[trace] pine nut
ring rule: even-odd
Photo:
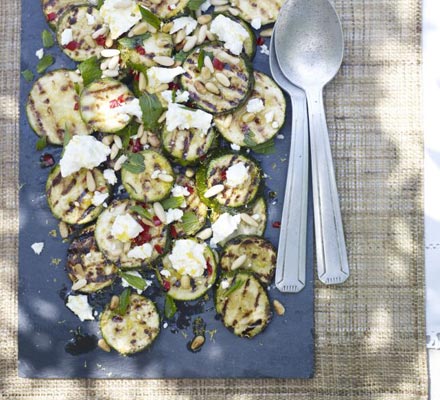
[[[211,249],[214,256],[214,257],[216,264],[218,264],[220,260],[219,254],[218,253],[215,249]]]
[[[205,41],[208,29],[207,25],[202,25],[197,35],[197,44],[199,45],[201,44]]]
[[[153,34],[157,32],[157,29],[153,26],[147,23],[147,29],[149,33],[153,33]]]
[[[267,28],[269,29],[265,29],[260,32],[260,36],[265,37],[271,37],[273,33],[273,28]]]
[[[238,9],[231,7],[229,7],[228,10],[229,13],[234,16],[238,16],[239,14],[240,13]]]
[[[258,222],[253,219],[252,217],[245,213],[241,213],[240,216],[241,220],[248,225],[255,227],[258,227]]]
[[[212,236],[213,232],[211,228],[205,228],[196,235],[196,237],[202,240],[206,240],[210,238]]]
[[[120,137],[121,136],[115,135],[114,136],[114,142],[116,146],[120,149],[122,149],[123,146],[122,141]]]
[[[207,33],[207,37],[209,41],[214,41],[216,40],[216,36],[210,31],[208,29]]]
[[[154,89],[154,93],[158,93],[162,92],[166,90],[168,90],[168,84],[164,83],[162,84],[161,84],[155,88]]]
[[[140,124],[137,131],[136,138],[139,139],[143,136],[144,132],[144,129],[143,124]]]
[[[246,254],[243,254],[234,261],[231,266],[231,271],[233,271],[243,266],[246,261],[247,257]]]
[[[96,39],[100,36],[106,35],[108,32],[108,28],[105,26],[102,27],[94,32],[92,35],[93,40],[94,39]]]
[[[275,299],[273,302],[273,305],[275,310],[278,315],[284,315],[285,312],[285,308],[282,303]]]
[[[147,132],[144,132],[140,139],[140,144],[144,146],[145,145],[148,143],[148,136]]]
[[[223,125],[225,129],[226,127],[226,129],[230,127],[232,123],[232,114],[228,114],[223,120]]]
[[[174,44],[176,45],[180,43],[185,39],[186,35],[186,34],[185,30],[181,30],[175,35],[174,40]]]
[[[110,60],[109,59],[105,59],[100,65],[100,69],[103,71],[107,69],[108,69],[108,65]]]
[[[185,175],[186,177],[190,178],[194,177],[195,173],[195,171],[193,169],[189,168],[187,170],[186,168]]]
[[[102,142],[104,144],[108,146],[110,146],[113,142],[113,135],[107,135],[103,137]]]
[[[210,57],[206,55],[204,59],[204,65],[208,68],[211,73],[214,73],[214,67],[213,65]]]
[[[201,348],[205,342],[205,340],[204,336],[199,335],[195,337],[191,343],[190,347],[192,351],[195,351]]]
[[[201,25],[203,25],[207,24],[212,21],[212,16],[209,14],[204,14],[197,18],[197,22]]]
[[[220,91],[218,87],[213,83],[212,82],[208,82],[207,84],[206,82],[205,88],[210,92],[217,95],[220,94]]]
[[[206,198],[210,198],[215,196],[222,192],[224,189],[224,185],[222,184],[218,184],[213,186],[205,192],[204,197]]]
[[[157,148],[161,145],[159,138],[154,134],[150,134],[149,136],[148,134],[148,142],[152,147]]]
[[[110,304],[109,306],[110,310],[115,310],[119,305],[119,297],[117,295],[113,295],[111,299]]]
[[[138,87],[141,92],[145,91],[147,87],[147,80],[145,74],[142,72],[140,72],[139,75]]]
[[[185,274],[181,278],[181,285],[182,289],[188,289],[192,286],[190,284],[190,280],[189,276]]]
[[[145,34],[148,30],[148,24],[144,21],[142,21],[134,26],[129,32],[128,35],[128,37],[133,37],[133,36]]]
[[[166,214],[163,207],[160,202],[155,202],[153,205],[153,209],[155,213],[155,214],[163,224],[166,224]],[[160,175],[159,176],[160,178]]]
[[[91,171],[89,169],[86,174],[86,182],[88,191],[93,193],[96,189],[96,183],[93,175]]]
[[[169,33],[172,27],[173,27],[173,23],[171,22],[167,23],[162,26],[162,32],[165,33]]]
[[[221,6],[226,5],[228,4],[228,0],[211,0],[211,5],[216,6]]]
[[[83,278],[81,279],[80,279],[73,284],[71,289],[74,291],[78,290],[82,288],[87,285],[87,280]]]
[[[115,163],[114,168],[115,171],[119,171],[122,167],[123,163],[127,160],[127,157],[125,155],[121,155]]]
[[[173,182],[174,179],[172,175],[160,173],[158,177],[159,179],[160,180],[164,182]]]
[[[101,56],[105,58],[111,58],[115,56],[119,56],[120,55],[120,51],[116,49],[103,49],[101,52]]]
[[[241,117],[243,118],[241,118],[243,122],[247,123],[252,122],[255,118],[256,117],[255,113],[246,113]]]
[[[205,66],[203,66],[201,72],[201,78],[205,81],[209,80],[211,77],[211,73],[209,69]]]
[[[96,43],[91,36],[92,35],[87,35],[83,37],[85,38],[84,39],[87,44],[90,48],[94,48],[98,46],[97,45]]]
[[[227,5],[220,5],[222,6],[217,6],[214,8],[214,12],[219,13],[227,12],[229,8],[229,6]]]
[[[125,254],[129,252],[131,247],[131,242],[126,242],[125,244],[124,242],[123,251]]]
[[[69,234],[69,229],[67,225],[64,221],[60,221],[59,226],[59,230],[61,238],[65,239],[68,238]]]
[[[120,149],[119,148],[116,144],[117,143],[114,143],[111,148],[110,159],[110,160],[114,160],[117,156],[119,152]]]
[[[153,61],[160,65],[168,67],[174,65],[174,59],[170,57],[164,56],[155,56],[153,59]]]
[[[104,339],[99,339],[98,342],[98,347],[102,350],[106,352],[110,352],[111,350],[111,349],[107,343]]]
[[[161,0],[149,0],[150,2],[157,5],[161,3],[163,1]]]
[[[222,50],[221,50],[217,53],[216,58],[225,63],[227,63],[237,65],[240,61],[240,59],[236,57],[232,56],[228,53]]]
[[[220,73],[216,73],[215,76],[218,82],[225,87],[230,87],[231,85],[231,84],[228,78],[224,74],[219,72]]]
[[[165,121],[167,113],[168,112],[165,112],[159,117],[158,122],[159,124]]]
[[[189,36],[186,38],[186,42],[183,48],[184,53],[185,52],[188,52],[194,48],[197,42],[197,37],[195,36]]]
[[[194,84],[194,86],[197,92],[199,92],[201,94],[206,94],[207,92],[206,88],[205,87],[202,82],[198,81],[195,81]]]
[[[111,70],[108,69],[102,72],[104,73],[102,75],[105,77],[111,77],[113,78],[118,76],[119,72],[120,71],[115,70]]]
[[[113,56],[108,63],[108,69],[112,70],[117,68],[117,67],[119,64],[120,59],[119,56]]]

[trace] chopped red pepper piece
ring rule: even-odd
[[[145,48],[139,45],[135,47],[136,52],[141,55],[145,55],[146,53]]]
[[[47,19],[48,21],[52,21],[56,19],[57,15],[55,12],[52,12],[47,15]]]
[[[120,103],[124,103],[125,101],[125,99],[124,94],[121,94],[117,99],[118,102]]]
[[[213,269],[211,263],[210,265],[209,258],[206,263],[208,274],[209,277],[213,272]]]
[[[151,241],[152,237],[150,233],[149,234],[150,226],[145,224],[142,220],[138,220],[138,223],[142,226],[143,230],[137,237],[133,239],[133,242],[138,246],[140,246]]]
[[[76,41],[71,41],[71,43],[70,41],[67,45],[63,46],[69,50],[73,51],[79,48],[80,46],[80,44]]]
[[[106,37],[105,35],[102,35],[98,36],[95,40],[97,44],[97,45],[102,46],[104,46],[106,41]]]
[[[160,219],[156,216],[153,217],[153,222],[155,226],[160,226],[162,223]]]
[[[134,140],[132,139],[130,139],[131,150],[134,154],[135,153],[142,151],[143,147],[141,143],[139,138]]]
[[[162,255],[163,253],[163,249],[160,245],[156,244],[155,246],[154,244],[154,248],[158,254]]]
[[[280,221],[276,221],[272,223],[272,227],[274,228],[278,228],[277,229],[281,227],[281,223]]]
[[[187,185],[185,186],[189,193],[192,194],[194,193],[194,188],[192,187],[193,186]]]
[[[169,281],[165,281],[164,279],[163,284],[163,286],[165,291],[169,291],[171,287],[171,285]]]
[[[258,46],[262,46],[265,42],[264,38],[260,36],[260,37],[257,38],[256,42]]]
[[[178,236],[177,229],[176,231],[175,225],[171,225],[170,229],[170,233],[172,237],[172,238],[176,239]]]
[[[225,64],[216,58],[214,57],[212,62],[214,69],[221,71],[224,69],[225,65]]]
[[[55,163],[54,157],[50,154],[48,153],[44,153],[40,158],[40,163],[41,167],[45,168],[46,167],[50,167],[54,165]]]
[[[113,99],[115,100],[111,100],[110,103],[110,108],[112,109],[120,106],[120,104],[117,99]]]
[[[222,169],[221,173],[221,177],[222,181],[225,181],[227,179],[226,170],[227,169]]]
[[[74,110],[77,111],[79,110],[79,104],[77,101],[74,106]]]
[[[171,90],[179,90],[180,88],[179,84],[174,82],[170,82],[168,85],[168,89]]]

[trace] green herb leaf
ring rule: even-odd
[[[251,147],[251,151],[252,150],[257,153],[262,154],[271,154],[275,153],[275,141],[272,139],[270,139],[270,140],[264,143],[258,144],[254,146]]]
[[[245,282],[242,280],[237,280],[239,281],[235,281],[234,284],[227,289],[222,296],[225,297],[227,297],[235,291],[242,287]]]
[[[179,208],[183,204],[185,200],[183,196],[179,196],[177,197],[171,197],[162,201],[161,203],[164,209],[166,210],[174,208]]]
[[[152,131],[157,131],[159,127],[158,120],[164,111],[165,110],[162,105],[158,98],[155,94],[146,94],[146,93],[141,96],[139,100],[142,113],[142,119],[145,129]]]
[[[185,52],[181,50],[174,56],[175,61],[178,61],[183,62],[187,57],[190,52]]]
[[[40,151],[44,149],[47,145],[47,137],[45,136],[43,136],[39,138],[36,143],[36,150]]]
[[[130,38],[128,37],[124,37],[118,40],[119,44],[126,48],[133,49],[140,45],[142,45],[144,41],[151,37],[151,33],[146,33],[144,34],[135,36]]]
[[[185,212],[182,217],[182,226],[184,230],[186,233],[190,233],[195,230],[198,226],[199,222],[198,218],[194,212]]]
[[[96,8],[97,7],[99,9],[101,8],[104,2],[104,0],[98,0]]]
[[[169,319],[173,317],[177,311],[177,307],[175,303],[173,298],[168,295],[167,295],[165,299],[164,311],[165,317]]]
[[[27,70],[22,71],[21,73],[23,77],[27,82],[31,82],[34,78],[34,76],[33,72],[27,69]]]
[[[36,68],[37,72],[37,73],[41,74],[45,72],[47,68],[51,66],[55,61],[52,55],[47,54],[45,55],[44,55],[38,63]]]
[[[131,289],[130,288],[126,288],[122,293],[120,296],[119,301],[119,305],[116,311],[119,315],[123,316],[126,312],[129,304],[130,302]]]
[[[100,68],[100,63],[97,57],[94,56],[84,61],[78,65],[78,69],[80,70],[83,81],[84,86],[88,85],[92,82],[100,78],[101,78],[102,72]]]
[[[249,147],[253,147],[257,145],[257,143],[254,138],[255,138],[255,134],[251,131],[249,131],[245,133],[244,137],[244,141],[245,145]]]
[[[130,210],[145,218],[149,220],[152,220],[153,218],[152,214],[147,211],[146,209],[141,206],[136,205],[131,207],[130,206]]]
[[[197,11],[200,7],[206,0],[190,0],[188,4],[188,8],[192,11]]]
[[[52,47],[54,44],[54,40],[52,34],[47,30],[43,30],[41,35],[42,37],[42,41],[43,47],[48,48]]]
[[[160,18],[157,17],[157,16],[147,9],[139,5],[139,9],[141,13],[143,20],[145,21],[152,26],[157,29],[159,29],[161,22]]]
[[[198,58],[198,69],[200,72],[203,66],[204,66],[205,52],[203,49],[200,49],[199,55]]]
[[[134,174],[138,174],[143,172],[145,171],[145,167],[144,158],[142,154],[136,153],[128,153],[128,158],[122,166],[122,168],[123,168],[130,172]]]
[[[74,82],[74,86],[75,92],[79,95],[81,92],[81,88],[79,83],[78,82]]]
[[[134,287],[139,290],[144,290],[146,286],[146,282],[144,279],[134,275],[120,271],[119,270],[118,275],[122,278],[130,285]]]
[[[72,137],[72,135],[69,128],[68,124],[66,122],[65,126],[65,130],[63,140],[63,147],[65,148],[67,146],[70,141]]]

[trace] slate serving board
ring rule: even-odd
[[[99,335],[98,321],[81,322],[64,304],[71,285],[64,268],[68,243],[62,243],[61,239],[52,237],[49,232],[57,228],[57,222],[48,209],[44,193],[45,183],[49,170],[40,168],[39,158],[42,152],[35,151],[36,136],[28,124],[25,113],[26,99],[32,85],[22,78],[20,92],[20,203],[19,264],[19,376],[31,378],[264,378],[311,378],[314,372],[312,225],[311,206],[309,206],[307,284],[300,294],[282,294],[272,286],[268,292],[271,299],[278,299],[286,306],[285,316],[274,315],[272,321],[264,332],[251,340],[236,337],[226,329],[216,315],[210,290],[208,302],[202,300],[179,304],[179,310],[173,319],[163,321],[167,326],[150,349],[130,357],[121,357],[116,352],[106,353],[95,346]],[[280,221],[287,168],[287,154],[290,143],[290,104],[288,104],[287,122],[282,132],[286,139],[276,139],[276,154],[264,156],[256,155],[267,175],[265,192],[268,205],[268,224],[265,236],[277,246],[279,230],[272,227],[272,221]],[[22,24],[21,69],[35,70],[37,62],[35,51],[42,47],[40,36],[42,29],[48,29],[38,0],[22,0]],[[192,323],[199,315],[205,322],[208,333],[206,342],[201,351],[195,354],[186,347],[193,336]],[[63,67],[74,68],[74,64],[55,46],[45,51],[55,56],[56,62],[49,70]],[[106,290],[100,294],[89,296],[89,301],[99,313],[110,297],[110,291]],[[156,284],[146,290],[146,295],[157,302],[159,310],[163,310],[164,296]],[[254,68],[269,74],[268,57],[257,50]],[[30,246],[35,242],[44,242],[45,246],[41,255],[35,255]],[[51,147],[44,150],[59,159],[61,149]],[[278,193],[274,199],[269,197],[270,191]],[[117,293],[122,290],[118,283],[114,289]],[[148,278],[154,274],[147,273]]]

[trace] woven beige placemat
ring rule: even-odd
[[[343,213],[352,275],[349,281],[341,287],[324,287],[317,282],[316,297],[316,377],[311,380],[112,380],[30,380],[17,378],[17,261],[19,32],[20,6],[16,0],[2,0],[0,10],[0,84],[1,92],[0,125],[0,372],[0,398],[11,399],[214,399],[285,399],[289,398],[325,400],[346,399],[427,399],[427,387],[424,320],[424,292],[422,172],[423,143],[420,118],[421,8],[419,0],[334,0],[343,23],[346,40],[346,52],[344,64],[338,77],[328,88],[326,98],[327,113]]]

